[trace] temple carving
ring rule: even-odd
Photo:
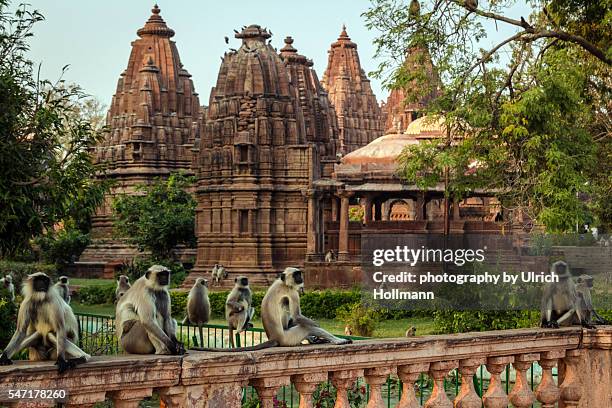
[[[157,178],[164,178],[173,172],[181,171],[191,173],[192,150],[199,137],[202,118],[198,95],[195,91],[191,76],[181,63],[177,46],[171,39],[176,33],[168,27],[161,16],[159,7],[155,6],[150,17],[143,27],[136,32],[139,38],[133,41],[127,68],[121,75],[107,115],[107,130],[103,141],[93,152],[95,161],[105,165],[105,177],[110,177],[115,183],[103,204],[92,219],[92,236],[94,241],[81,256],[80,262],[112,262],[131,258],[137,249],[113,237],[112,218],[112,201],[118,194],[134,192],[137,185],[150,183]]]
[[[207,118],[200,144],[197,195],[198,200],[197,221],[198,245],[196,266],[190,280],[216,263],[221,263],[232,272],[259,273],[261,277],[289,266],[303,263],[306,250],[307,216],[308,211],[305,194],[322,175],[325,160],[334,160],[337,144],[337,126],[329,101],[312,68],[312,62],[292,47],[293,39],[287,38],[279,56],[269,42],[271,33],[257,25],[250,25],[234,36],[242,42],[240,49],[224,54],[216,84],[211,93]]]
[[[408,73],[423,69],[428,80],[424,88],[409,80],[404,88],[392,91],[382,110],[361,67],[356,44],[349,38],[345,27],[330,49],[327,68],[320,82],[311,60],[297,51],[292,37],[288,36],[278,52],[272,44],[270,31],[257,25],[245,26],[234,35],[241,45],[225,53],[207,106],[200,106],[190,75],[181,64],[172,29],[166,25],[157,6],[132,45],[128,67],[121,75],[107,117],[108,130],[104,141],[94,151],[96,162],[106,165],[105,175],[117,182],[93,220],[93,241],[80,258],[79,265],[92,265],[112,275],[119,264],[135,257],[137,249],[112,235],[112,202],[119,193],[136,193],[136,186],[181,171],[196,175],[197,182],[191,190],[197,199],[196,220],[197,249],[180,249],[181,258],[195,257],[195,265],[183,285],[189,287],[198,276],[206,276],[214,264],[222,263],[231,276],[223,285],[231,285],[234,275],[248,274],[254,286],[266,286],[287,266],[304,266],[310,287],[351,286],[359,280],[362,243],[384,234],[504,233],[508,219],[491,192],[475,191],[460,200],[444,199],[444,185],[425,191],[397,175],[397,157],[407,146],[448,136],[443,119],[424,115],[426,105],[439,93],[441,83],[427,50],[413,48],[408,51],[404,68]],[[330,252],[334,262],[324,261]]]
[[[370,81],[361,66],[356,44],[351,39],[348,35],[344,25],[336,42],[332,43],[328,55],[328,64],[322,79],[322,85],[328,91],[330,99],[336,110],[338,121],[341,154],[346,154],[358,148],[367,144],[383,134],[384,123],[381,109],[371,88]]]

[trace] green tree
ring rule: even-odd
[[[138,246],[140,250],[148,250],[156,260],[172,258],[174,248],[180,244],[195,246],[196,241],[195,232],[195,212],[196,204],[195,200],[187,190],[196,180],[192,177],[188,177],[180,173],[174,173],[166,180],[157,179],[153,184],[140,186],[137,190],[142,194],[136,195],[119,195],[112,205],[115,213],[115,228],[120,236],[126,237]]]
[[[0,0],[0,175],[0,257],[15,257],[29,250],[31,238],[51,230],[58,224],[81,226],[87,224],[88,217],[102,201],[107,185],[96,180],[94,176],[98,170],[92,161],[89,151],[100,139],[101,133],[94,130],[90,122],[77,113],[86,97],[77,86],[66,87],[62,79],[55,82],[39,79],[39,75],[33,64],[26,56],[33,26],[44,19],[39,12],[30,10],[25,6],[20,6],[15,13],[7,12],[8,0]]]
[[[432,115],[440,115],[448,131],[447,138],[408,148],[400,158],[400,171],[404,177],[426,188],[448,179],[448,196],[462,197],[478,187],[496,191],[506,209],[520,210],[552,231],[571,231],[576,224],[596,217],[599,224],[610,227],[610,162],[611,126],[610,93],[612,86],[612,12],[610,0],[588,2],[565,0],[520,2],[512,1],[466,2],[458,0],[432,0],[421,4],[414,0],[411,4],[390,0],[375,0],[365,15],[369,27],[379,29],[381,33],[376,41],[379,56],[387,56],[374,75],[386,78],[386,86],[406,89],[408,102],[420,101],[429,77],[424,71],[427,66],[401,63],[409,51],[428,50],[443,83],[437,97],[425,110]],[[501,41],[485,49],[488,33],[500,26],[510,28],[511,33]]]

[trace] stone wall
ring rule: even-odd
[[[330,380],[338,390],[336,408],[348,408],[347,391],[357,378],[364,377],[370,388],[368,408],[381,408],[385,406],[381,387],[390,377],[402,379],[403,391],[399,407],[419,407],[414,385],[421,373],[427,373],[433,380],[433,390],[425,406],[430,408],[455,407],[479,407],[496,408],[507,407],[509,403],[518,408],[527,408],[537,400],[545,407],[607,408],[612,407],[612,327],[604,326],[594,330],[584,331],[580,328],[546,329],[525,329],[392,339],[365,340],[342,346],[316,345],[285,348],[280,347],[252,352],[191,352],[184,356],[136,356],[94,357],[91,361],[65,374],[58,374],[53,362],[16,362],[13,366],[0,366],[0,390],[23,388],[26,383],[28,389],[65,389],[69,396],[65,407],[90,407],[106,398],[112,399],[116,407],[138,407],[139,401],[157,391],[167,407],[240,408],[242,399],[242,388],[248,385],[254,386],[262,402],[262,408],[274,407],[273,398],[281,386],[294,384],[301,398],[300,407],[312,407],[312,394],[319,383]],[[444,380],[456,367],[464,380],[453,404],[443,389]],[[482,399],[474,391],[472,377],[482,364],[491,375]],[[533,392],[525,375],[533,361],[542,366],[542,379]],[[500,378],[509,364],[516,371],[516,380],[507,395]],[[24,402],[5,403],[9,407],[55,407],[53,402],[33,404]],[[556,382],[553,378],[552,370],[557,364],[561,368]]]

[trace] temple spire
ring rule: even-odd
[[[174,30],[170,29],[160,15],[161,10],[156,3],[151,10],[152,14],[148,20],[142,28],[137,31],[138,36],[141,37],[148,35],[156,35],[169,38],[173,37],[175,34]]]

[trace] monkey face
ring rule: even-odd
[[[581,286],[586,287],[590,288],[589,289],[593,288],[593,277],[589,275],[585,274],[582,275],[581,275],[576,279],[576,283]]]
[[[235,279],[235,283],[239,286],[243,287],[247,287],[249,284],[248,278],[244,276],[240,276],[236,278]]]
[[[169,284],[170,274],[170,270],[162,265],[152,265],[148,270],[145,275],[146,279],[150,281],[153,286],[166,286]]]
[[[61,277],[60,278],[60,282],[63,284],[68,284],[68,278],[64,276],[63,276]]]
[[[203,278],[198,278],[196,281],[196,285],[200,285],[206,287],[208,287],[208,280],[207,280]]]
[[[49,288],[51,281],[49,277],[45,274],[41,273],[40,274],[36,274],[32,276],[32,287],[33,291],[38,292],[47,292]]]
[[[304,282],[302,272],[299,268],[289,267],[280,275],[281,280],[288,286],[297,291],[303,292],[303,286]]]
[[[169,271],[165,270],[157,273],[157,281],[159,285],[164,286],[168,285],[169,283],[169,279],[170,275]]]

